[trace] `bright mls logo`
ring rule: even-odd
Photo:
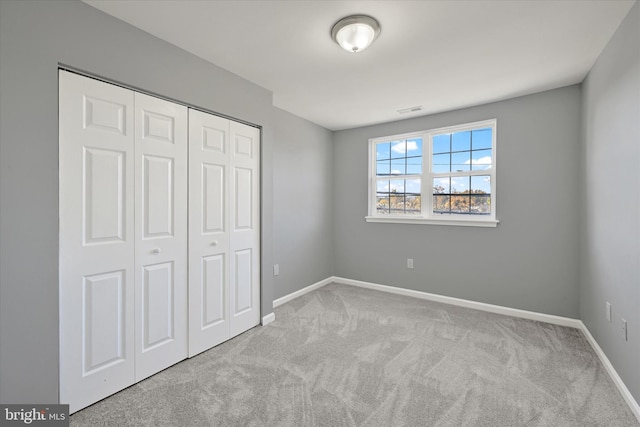
[[[0,426],[6,426],[31,425],[41,427],[69,427],[69,405],[59,405],[55,404],[49,405],[14,405],[0,405],[1,412],[0,419]]]

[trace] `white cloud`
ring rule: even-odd
[[[492,157],[490,156],[486,156],[478,159],[473,159],[474,170],[481,169],[487,169],[491,168],[492,162]],[[466,163],[464,164],[470,164],[472,160],[468,160],[464,162]]]
[[[400,154],[404,154],[405,152],[405,148],[406,146],[404,140],[403,142],[399,142],[392,145],[391,150],[395,152]]]
[[[399,174],[401,173],[400,170],[395,169],[391,171],[391,174]]]
[[[393,144],[391,150],[395,152],[400,154],[404,154],[408,151],[413,151],[418,150],[418,147],[415,141],[406,141],[406,146],[404,141]]]

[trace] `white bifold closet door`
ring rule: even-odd
[[[195,110],[189,110],[189,340],[189,355],[193,356],[259,324],[260,318],[259,274],[260,246],[259,185],[260,134],[259,129]]]
[[[135,93],[135,262],[136,303],[135,316],[136,332],[135,349],[136,359],[135,380],[139,381],[187,357],[188,351],[187,206],[187,142],[188,128],[186,107],[142,94]]]
[[[61,71],[59,112],[60,232],[60,403],[69,403],[71,413],[91,404],[185,358],[187,353],[187,108],[89,78]]]

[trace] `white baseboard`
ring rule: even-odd
[[[490,304],[407,289],[333,276],[273,301],[273,307],[277,307],[293,299],[331,283],[338,283],[422,299],[494,313],[575,328],[581,330],[601,361],[609,375],[636,418],[640,421],[640,406],[626,386],[605,354],[591,334],[582,320],[512,308]]]
[[[272,312],[262,317],[261,325],[264,326],[274,321],[275,319],[275,313]]]
[[[622,380],[604,352],[592,335],[584,323],[580,321],[581,325],[581,329],[587,340],[598,356],[612,380],[635,416],[640,423],[640,406]]]
[[[475,309],[483,311],[543,322],[553,324],[581,329],[582,322],[576,319],[534,312],[467,300],[419,291],[372,283],[337,277],[333,277],[333,282],[396,294],[463,307]]]
[[[308,286],[304,288],[284,296],[273,301],[273,307],[275,308],[303,295],[312,291],[320,288],[334,281],[334,277],[332,276],[328,278]]]

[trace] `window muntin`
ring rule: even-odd
[[[410,222],[489,222],[498,223],[495,219],[495,153],[496,119],[409,134],[370,139],[370,206],[368,220],[379,220],[399,222],[406,218]]]

